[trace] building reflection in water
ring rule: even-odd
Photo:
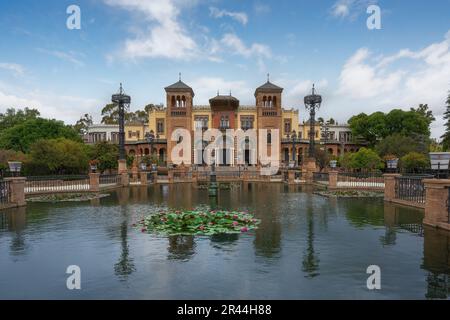
[[[303,256],[302,267],[303,272],[307,273],[307,277],[311,278],[315,277],[319,275],[319,259],[317,254],[314,248],[314,212],[312,200],[313,194],[308,194],[306,205],[306,216],[307,232],[306,236],[307,242],[306,249]]]
[[[178,236],[169,236],[168,239],[169,243],[168,250],[168,260],[184,260],[184,261],[188,260],[195,254],[195,250],[196,244],[194,240],[194,236],[176,235]]]
[[[9,209],[0,212],[0,230],[7,230],[13,234],[11,240],[10,246],[10,250],[11,254],[23,254],[25,251],[27,246],[25,240],[24,234],[23,233],[26,227],[26,207],[21,207],[17,208]]]
[[[428,271],[427,280],[427,289],[425,297],[429,299],[446,299],[449,297],[450,289],[450,232],[448,231],[436,229],[425,226],[424,229],[424,251],[423,268]]]
[[[249,194],[245,196],[251,202],[249,206],[254,207],[255,212],[253,212],[257,218],[261,218],[261,223],[255,231],[254,247],[255,247],[255,255],[270,258],[278,257],[281,250],[281,235],[282,229],[280,221],[281,217],[281,213],[279,201],[283,186],[278,184],[248,184],[244,188],[244,193],[246,189]]]
[[[120,225],[120,233],[121,253],[118,262],[114,266],[114,270],[116,275],[122,280],[126,280],[130,274],[132,274],[136,269],[133,260],[130,256],[128,241],[128,236],[129,216],[127,210],[125,206],[121,206],[120,211],[121,209],[121,215],[122,221]]]

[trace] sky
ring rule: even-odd
[[[101,118],[100,111],[123,82],[124,89],[132,98],[131,110],[141,109],[148,103],[165,103],[165,87],[177,81],[180,73],[183,81],[192,87],[195,93],[194,105],[207,105],[209,99],[219,93],[236,96],[242,105],[254,105],[254,89],[266,82],[269,73],[270,81],[284,88],[282,105],[286,109],[299,109],[301,122],[307,118],[302,98],[310,92],[313,82],[324,100],[317,115],[326,118],[332,117],[342,124],[353,115],[400,108],[406,110],[427,102],[437,119],[432,126],[432,137],[438,137],[444,132],[442,115],[445,110],[445,102],[450,86],[450,0],[419,1],[393,0],[265,0],[52,0],[26,0],[4,1],[0,3],[0,28],[2,35],[0,46],[0,113],[9,108],[38,108],[44,117],[60,119],[71,125],[87,112],[98,122]],[[381,29],[369,29],[366,22],[373,14],[366,11],[371,4],[380,7]],[[72,13],[66,13],[71,4],[80,7],[80,29],[69,29],[66,24]]]

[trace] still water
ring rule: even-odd
[[[170,186],[134,187],[113,191],[109,197],[82,203],[31,203],[25,208],[0,212],[0,299],[26,298],[51,299],[329,299],[352,299],[449,298],[450,278],[450,233],[421,226],[423,211],[383,203],[383,199],[329,199],[313,194],[311,189],[280,184],[245,184],[231,190],[221,190],[217,203],[209,199],[206,190],[200,190],[189,184],[179,184]],[[161,208],[193,208],[200,205],[216,206],[225,209],[247,210],[263,221],[259,229],[245,234],[204,237],[163,237],[144,233],[130,225],[145,215]],[[381,290],[369,291],[366,285],[367,277],[366,270],[369,265],[378,265],[381,269]],[[78,265],[81,269],[81,290],[67,290],[66,285],[68,265]]]

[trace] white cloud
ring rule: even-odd
[[[102,105],[101,101],[95,99],[78,97],[66,95],[58,95],[52,92],[44,92],[37,90],[31,91],[10,87],[6,88],[0,88],[0,112],[4,112],[8,108],[22,109],[26,107],[31,108],[35,108],[39,110],[42,117],[49,118],[55,118],[59,120],[62,120],[68,124],[73,124],[79,119],[82,114],[87,113],[92,113],[92,110],[97,110]]]
[[[255,56],[266,58],[271,58],[272,54],[270,49],[268,46],[258,43],[254,43],[250,46],[246,46],[242,40],[238,36],[234,34],[229,33],[225,34],[221,40],[221,43],[230,49],[232,49],[234,54],[243,56],[247,58]]]
[[[198,47],[195,41],[186,32],[178,20],[179,12],[179,6],[175,5],[175,0],[156,1],[152,0],[103,0],[106,4],[124,9],[140,14],[151,24],[147,30],[134,38],[126,40],[124,51],[120,54],[127,58],[153,58],[158,57],[183,60],[188,60],[198,55]]]
[[[56,50],[49,50],[41,48],[37,48],[37,51],[53,56],[59,59],[73,64],[77,66],[81,67],[85,65],[84,62],[81,61],[79,57],[84,55],[83,54],[71,51],[69,52],[60,51]]]
[[[225,10],[221,10],[215,7],[210,7],[210,15],[215,18],[221,18],[227,16],[237,21],[243,25],[246,25],[248,22],[248,17],[246,13],[242,12],[234,12]]]
[[[239,99],[241,104],[254,104],[254,101],[250,99],[253,97],[253,93],[254,89],[252,90],[245,81],[240,80],[228,81],[222,78],[218,77],[202,77],[195,80],[190,83],[191,86],[195,92],[195,104],[200,105],[209,105],[209,99],[215,97],[218,90],[221,95],[228,95],[231,89],[232,95]]]
[[[442,120],[442,115],[444,111],[444,102],[450,88],[450,38],[448,34],[442,42],[433,43],[421,50],[415,51],[408,49],[403,49],[393,55],[382,57],[378,60],[372,57],[368,49],[362,48],[356,51],[354,55],[350,57],[343,67],[339,79],[339,86],[333,97],[333,105],[345,106],[345,112],[348,116],[358,112],[388,111],[393,108],[402,108],[407,110],[411,107],[415,107],[421,103],[427,103],[439,121],[433,125],[432,132],[433,136],[438,137],[443,133]],[[396,62],[403,63],[396,67]]]
[[[269,5],[261,3],[255,3],[254,6],[254,10],[257,15],[263,15],[269,13],[271,11],[271,7]]]
[[[338,18],[347,18],[354,19],[360,14],[366,11],[367,7],[372,4],[376,4],[379,0],[337,0],[331,9],[331,15]]]
[[[24,75],[25,71],[25,68],[21,65],[14,63],[8,63],[2,62],[4,63],[0,63],[0,69],[3,69],[11,72],[16,76],[20,76]]]

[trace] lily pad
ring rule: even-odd
[[[217,210],[194,209],[196,210],[164,210],[149,215],[133,226],[139,227],[142,232],[146,232],[167,235],[204,235],[227,234],[244,233],[257,228],[258,225],[261,221],[248,212]]]

